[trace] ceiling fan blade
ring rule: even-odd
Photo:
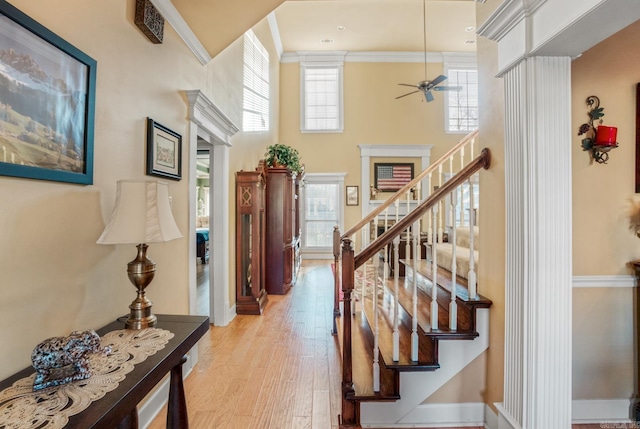
[[[438,91],[459,91],[463,89],[462,86],[437,86],[439,87],[434,87],[433,90]]]
[[[404,86],[414,87],[414,88],[418,86],[414,84],[410,84],[400,83],[397,85]]]
[[[434,87],[447,79],[447,76],[441,75],[439,75],[428,84],[432,87]]]
[[[403,97],[419,92],[419,90],[415,90],[417,91],[413,91],[397,97],[395,99],[403,98]]]
[[[425,91],[425,97],[427,102],[430,102],[434,100],[434,97],[431,91]]]

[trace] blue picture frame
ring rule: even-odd
[[[0,0],[0,94],[0,175],[88,185],[93,184],[93,158],[96,78],[97,62],[93,59],[4,0]]]

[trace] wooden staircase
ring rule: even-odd
[[[480,335],[478,324],[479,316],[483,327],[488,323],[487,309],[492,305],[490,300],[475,292],[475,283],[469,291],[467,280],[459,276],[452,278],[452,273],[427,260],[406,260],[386,261],[390,246],[396,246],[395,256],[400,235],[419,228],[418,222],[429,211],[441,206],[441,201],[479,169],[488,168],[490,161],[489,151],[484,149],[482,153],[402,219],[365,247],[356,255],[353,249],[354,228],[341,236],[334,230],[334,253],[337,268],[341,259],[341,269],[336,276],[336,298],[334,304],[334,333],[339,334],[343,355],[342,408],[340,423],[342,428],[361,427],[360,425],[405,424],[399,420],[425,399],[418,394],[406,399],[401,394],[411,379],[436,372],[445,364],[441,349],[446,343],[476,342],[473,353],[461,353],[474,358],[488,345],[488,339],[476,340]],[[405,264],[405,277],[389,277],[389,264]],[[426,389],[432,392],[447,380],[441,380]],[[456,363],[462,368],[448,368],[448,373],[461,370],[468,362]],[[338,300],[338,287],[342,287],[343,301]],[[435,288],[432,280],[434,268],[437,274]],[[455,323],[450,320],[451,310],[455,316]],[[358,224],[366,225],[370,220],[363,220]],[[415,236],[413,246],[419,240]],[[418,184],[420,175],[414,181]]]

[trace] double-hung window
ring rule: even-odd
[[[343,61],[317,61],[301,61],[301,132],[329,132],[338,133],[343,131]]]
[[[478,78],[477,67],[474,62],[457,63],[453,62],[448,63],[445,56],[445,74],[448,78],[445,85],[449,86],[460,87],[458,91],[454,90],[445,92],[445,128],[447,133],[467,133],[478,128],[479,123],[478,116]]]
[[[265,131],[269,130],[269,109],[270,105],[269,94],[269,54],[251,29],[244,34],[244,56],[243,79],[243,131]]]

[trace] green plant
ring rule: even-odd
[[[281,144],[275,144],[267,147],[267,151],[265,153],[265,162],[268,168],[280,165],[284,166],[297,173],[301,173],[303,168],[302,167],[299,154],[297,150],[287,145]]]

